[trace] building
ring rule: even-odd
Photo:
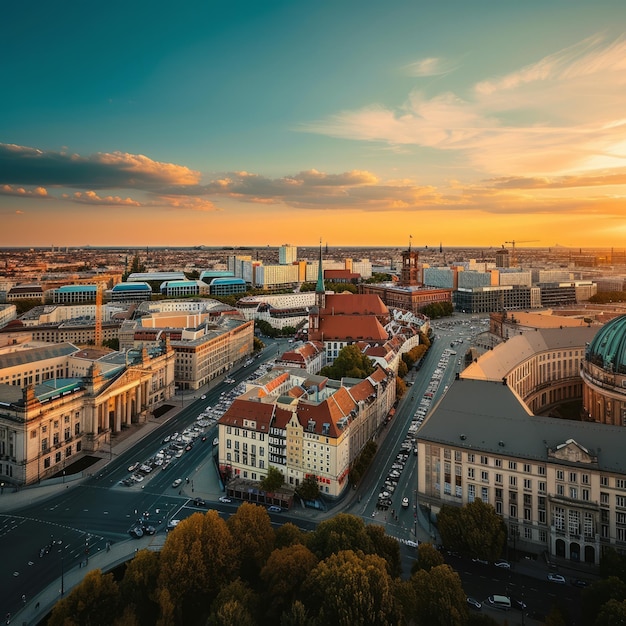
[[[626,315],[622,315],[608,322],[601,328],[587,347],[581,369],[581,374],[583,382],[583,415],[586,420],[619,426],[626,426]]]
[[[331,381],[324,377],[311,375],[300,368],[278,368],[250,384],[244,394],[235,400],[218,422],[219,436],[218,454],[220,471],[230,491],[229,480],[244,479],[259,482],[265,477],[270,466],[277,468],[284,476],[286,485],[293,490],[299,486],[306,477],[314,476],[323,495],[335,498],[342,494],[347,487],[350,467],[367,441],[373,437],[384,422],[395,401],[395,373],[378,368],[365,380]]]
[[[289,244],[284,244],[279,247],[279,265],[291,265],[297,261],[297,247]]]
[[[326,355],[323,346],[320,342],[307,341],[293,347],[277,357],[275,366],[278,368],[285,367],[294,368],[292,367],[301,368],[311,374],[315,374],[321,370],[326,364]]]
[[[98,287],[94,284],[82,284],[78,285],[65,285],[57,288],[50,291],[50,295],[46,297],[56,304],[72,304],[90,302],[95,302]]]
[[[436,288],[431,288],[418,285],[411,285],[407,286],[392,282],[384,282],[386,283],[368,284],[364,283],[359,285],[359,293],[377,295],[387,307],[400,309],[411,312],[416,315],[420,315],[424,308],[429,305],[437,303],[452,303],[452,289]]]
[[[41,284],[21,284],[16,286],[11,287],[7,293],[6,299],[9,303],[21,299],[31,299],[43,302],[44,293]]]
[[[200,296],[209,294],[209,286],[204,282],[200,280],[167,280],[160,284],[160,293],[165,296],[174,298]]]
[[[249,357],[253,350],[254,323],[244,320],[228,311],[219,310],[215,313],[157,313],[135,320],[125,322],[119,333],[121,350],[138,349],[157,346],[167,338],[175,355],[174,380],[177,388],[184,390],[196,390],[228,371]]]
[[[134,282],[122,282],[115,285],[113,287],[107,294],[110,301],[115,302],[142,302],[151,300],[152,296],[152,289],[149,283],[141,281],[136,281]]]
[[[418,461],[418,499],[436,513],[443,504],[467,504],[479,499],[492,505],[503,518],[516,548],[526,552],[540,554],[545,551],[551,556],[598,565],[604,546],[626,552],[626,458],[623,454],[621,427],[599,425],[532,415],[512,388],[499,382],[461,379],[454,382],[417,433]]]
[[[142,350],[131,356],[119,353],[107,353],[101,350],[81,350],[68,342],[42,347],[12,346],[0,355],[0,403],[0,481],[17,486],[32,484],[61,473],[68,466],[85,455],[94,456],[109,454],[112,440],[126,427],[145,422],[149,413],[174,394],[174,353],[166,342],[151,351]]]
[[[243,279],[234,277],[215,277],[209,281],[209,295],[214,296],[218,296],[235,295],[247,292],[247,285]]]

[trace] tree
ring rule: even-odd
[[[319,486],[316,479],[314,475],[307,475],[296,490],[296,493],[304,500],[315,500],[320,496],[320,491]]]
[[[339,380],[345,377],[363,379],[370,375],[374,370],[373,362],[366,356],[361,351],[357,345],[353,344],[343,347],[331,366],[326,366],[320,370],[320,374],[328,377],[334,380]]]
[[[401,398],[404,396],[408,389],[406,384],[401,378],[397,376],[396,379],[396,398]]]
[[[398,364],[398,369],[397,374],[399,378],[404,378],[408,373],[408,369],[407,365],[405,361],[401,359]]]
[[[305,544],[306,542],[305,535],[301,529],[291,522],[287,522],[279,527],[275,532],[275,547],[280,548],[287,547],[296,544]]]
[[[258,623],[255,617],[260,609],[260,600],[256,593],[240,580],[236,579],[221,590],[212,605],[210,614],[207,622],[207,626],[254,626]]]
[[[372,542],[366,530],[365,524],[361,518],[354,515],[340,513],[334,517],[321,522],[309,538],[309,547],[320,560],[344,550],[361,551],[367,554],[373,552]]]
[[[611,576],[608,578],[597,581],[583,591],[581,601],[583,623],[588,624],[593,624],[596,618],[600,613],[603,606],[611,600],[615,600],[620,602],[626,598],[626,584],[616,576]]]
[[[603,605],[594,623],[594,626],[616,626],[626,624],[626,600],[611,599]]]
[[[94,570],[87,573],[82,582],[65,598],[59,601],[54,607],[48,623],[52,626],[109,626],[118,612],[119,588],[113,577],[113,573],[102,574],[100,570]]]
[[[233,580],[239,568],[239,553],[238,544],[232,536],[225,521],[220,518],[217,511],[212,510],[204,514],[196,513],[185,519],[169,534],[161,553],[161,565],[158,586],[168,591],[167,602],[173,604],[177,623],[193,624],[206,619],[208,608],[221,589]]]
[[[266,586],[271,605],[269,612],[270,617],[276,618],[296,600],[303,584],[307,579],[310,573],[319,561],[314,554],[306,546],[299,544],[295,544],[289,547],[273,550],[261,572],[261,578]]]
[[[447,505],[443,506],[437,518],[437,525],[444,544],[447,548],[461,552],[469,556],[481,558],[493,561],[498,559],[501,555],[506,543],[506,528],[502,519],[491,505],[483,503],[480,499],[475,501],[460,508]]]
[[[231,534],[237,541],[240,547],[241,573],[244,579],[255,583],[260,572],[274,548],[275,535],[272,529],[269,516],[265,508],[249,503],[244,502],[239,507],[236,513],[229,518],[227,524]]]
[[[436,567],[445,563],[444,559],[440,552],[430,543],[423,542],[419,544],[417,549],[418,553],[417,560],[414,567],[428,571]]]
[[[119,583],[121,598],[125,605],[133,607],[138,624],[149,626],[155,623],[158,615],[158,599],[156,591],[159,572],[159,560],[160,556],[158,552],[147,550],[141,550],[136,555],[127,565],[123,578]]]
[[[366,526],[366,532],[370,539],[373,553],[384,559],[389,574],[392,578],[396,578],[400,576],[402,572],[399,543],[394,537],[387,535],[383,526],[372,524]]]
[[[418,570],[411,578],[411,582],[415,591],[416,605],[416,614],[412,616],[419,626],[429,626],[434,625],[449,626],[464,625],[468,618],[468,612],[465,595],[458,574],[446,564],[434,567],[430,571]]]
[[[284,483],[284,476],[276,466],[269,465],[267,474],[261,481],[261,487],[264,491],[269,492],[273,492],[278,490]]]
[[[607,547],[603,550],[600,561],[599,571],[602,578],[607,578],[611,576],[616,576],[626,583],[626,558],[617,552],[615,549]]]
[[[316,626],[316,622],[307,612],[302,602],[296,601],[281,615],[280,622],[280,626]]]
[[[256,353],[261,352],[265,347],[265,345],[258,337],[254,336],[253,339],[253,351]]]
[[[364,626],[385,626],[398,623],[391,581],[382,560],[379,556],[358,554],[349,549],[332,555],[322,561],[313,569],[304,586],[305,605],[316,616],[319,624],[331,624],[339,626],[352,626],[356,624]]]

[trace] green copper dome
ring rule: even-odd
[[[622,315],[605,324],[598,332],[588,346],[586,352],[586,360],[612,373],[626,373],[626,315]]]

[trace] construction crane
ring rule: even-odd
[[[94,343],[96,347],[102,347],[103,340],[102,321],[103,290],[103,286],[102,283],[97,283],[96,288],[95,318]]]
[[[513,240],[511,241],[505,241],[504,244],[511,244],[512,248],[511,247],[511,252],[510,267],[516,267],[517,263],[516,254],[516,250],[515,245],[521,243],[529,243],[539,241],[537,240],[527,240],[519,241]]]

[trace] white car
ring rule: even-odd
[[[206,398],[206,395],[202,395],[201,398],[203,400],[207,399]]]
[[[222,503],[231,503],[232,501],[231,499],[225,496],[220,496],[218,500]]]
[[[172,486],[173,488],[177,488],[178,487],[182,484],[182,480],[181,478],[177,478],[177,479],[173,481]]]
[[[547,580],[553,582],[560,584],[565,584],[566,580],[563,576],[559,574],[549,573],[547,576]]]
[[[509,562],[505,560],[499,560],[495,562],[494,563],[495,566],[501,568],[508,569],[512,568]]]
[[[402,500],[402,507],[404,508],[408,508],[409,504],[409,501],[408,497],[404,497]]]

